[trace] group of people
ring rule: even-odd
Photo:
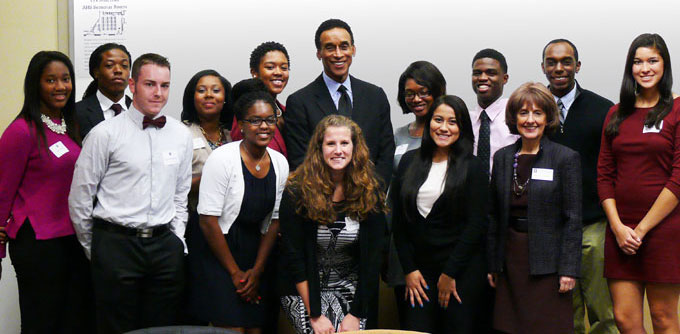
[[[541,66],[550,86],[525,82],[505,100],[502,95],[509,76],[505,56],[493,49],[480,50],[472,60],[472,87],[478,99],[471,110],[459,96],[447,95],[445,78],[433,63],[418,60],[408,66],[398,81],[398,103],[405,114],[412,113],[416,119],[392,133],[389,102],[383,89],[348,74],[356,50],[350,25],[334,18],[320,24],[314,38],[324,72],[311,83],[288,97],[285,107],[277,98],[289,79],[290,61],[286,47],[276,42],[261,43],[250,55],[250,78],[233,85],[215,70],[202,70],[192,77],[184,90],[181,121],[163,114],[170,87],[170,62],[160,54],[143,54],[134,61],[124,45],[109,43],[95,49],[88,64],[93,80],[80,102],[75,103],[73,66],[67,55],[41,50],[30,61],[24,84],[25,100],[20,113],[0,137],[0,257],[5,257],[5,242],[17,275],[23,333],[121,333],[140,328],[187,323],[233,328],[246,333],[275,333],[280,306],[298,333],[331,333],[377,327],[379,276],[394,290],[401,328],[432,333],[584,333],[586,312],[591,333],[643,333],[643,297],[647,294],[655,333],[680,333],[677,310],[680,293],[680,250],[674,241],[680,236],[680,136],[680,101],[672,92],[671,60],[664,40],[657,34],[640,34],[630,46],[618,105],[580,86],[574,78],[581,66],[576,45],[565,39],[550,40],[543,50]]]

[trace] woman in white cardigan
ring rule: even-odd
[[[247,333],[261,333],[265,300],[261,296],[261,275],[278,232],[278,207],[288,174],[288,164],[283,155],[266,147],[274,136],[276,120],[274,102],[269,94],[261,92],[251,92],[240,97],[235,106],[236,117],[244,137],[242,141],[229,143],[214,150],[204,166],[200,185],[198,211],[200,215],[200,226],[205,242],[195,250],[196,256],[202,259],[202,273],[198,273],[204,280],[200,286],[193,286],[191,299],[201,300],[194,304],[192,315],[198,320],[209,322],[217,326],[242,329]]]

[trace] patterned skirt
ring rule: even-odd
[[[353,292],[349,291],[326,290],[322,290],[320,294],[321,304],[321,313],[329,319],[337,332],[341,323],[345,316],[349,311],[351,303],[353,299]],[[296,295],[281,296],[281,301],[283,309],[286,313],[297,334],[313,334],[313,330],[303,302],[301,297]],[[366,318],[360,318],[360,329],[364,330],[366,326]]]

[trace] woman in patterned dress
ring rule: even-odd
[[[283,268],[287,268],[285,289],[282,293],[282,304],[297,333],[331,333],[365,328],[370,301],[377,295],[381,247],[385,230],[385,197],[375,176],[374,166],[369,159],[368,149],[359,126],[345,116],[329,115],[319,123],[310,141],[304,162],[289,178],[281,203],[280,217],[283,251]]]

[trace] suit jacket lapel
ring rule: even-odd
[[[318,105],[320,110],[326,115],[337,114],[337,109],[331,97],[327,87],[321,74],[314,82],[316,101]]]
[[[362,112],[362,106],[366,105],[365,97],[366,96],[362,93],[366,91],[361,87],[361,81],[357,79],[350,75],[351,88],[352,92],[352,110],[351,119],[360,124],[364,124],[359,120],[368,113]]]
[[[87,117],[90,123],[91,127],[93,127],[100,122],[104,121],[104,115],[96,95],[93,95],[89,98],[87,107],[88,111]]]

